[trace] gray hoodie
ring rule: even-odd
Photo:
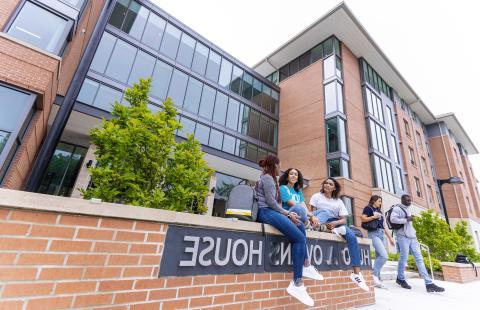
[[[394,205],[390,218],[390,222],[397,224],[404,224],[404,226],[396,231],[396,234],[402,236],[409,238],[416,238],[416,232],[413,226],[413,221],[407,221],[407,216],[411,216],[411,211],[410,213],[409,207],[402,204]],[[406,217],[405,212],[407,215]]]
[[[277,192],[275,182],[271,176],[267,174],[263,174],[260,178],[256,188],[257,192],[258,202],[258,207],[261,208],[267,207],[279,212],[283,212],[284,210],[280,203],[276,199]]]

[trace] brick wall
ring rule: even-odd
[[[134,219],[118,219],[101,216],[90,216],[70,214],[63,212],[43,212],[0,207],[0,309],[54,309],[58,308],[159,309],[185,308],[220,309],[248,309],[261,308],[282,309],[286,307],[303,308],[297,301],[289,296],[285,290],[292,278],[292,273],[272,273],[228,275],[216,275],[157,278],[168,224]],[[316,307],[323,309],[341,309],[374,303],[374,289],[367,293],[359,289],[348,277],[350,271],[323,272],[326,281],[306,280],[307,290],[316,301]],[[98,209],[102,214],[129,207],[106,204],[93,208],[80,199],[64,198],[18,192],[18,197],[24,196],[23,201],[36,199],[42,209],[61,202],[60,208],[73,209],[82,204],[85,211]],[[134,208],[136,214],[157,212],[166,220],[180,217],[205,223],[208,218],[157,210]],[[5,198],[6,190],[0,190],[0,205],[11,205],[12,198]],[[363,271],[368,283],[372,287],[371,271]],[[258,225],[251,223],[239,223],[238,225]],[[118,210],[119,216],[126,211]],[[214,220],[229,222],[223,219]]]
[[[442,269],[444,280],[447,281],[461,283],[470,282],[476,280],[480,280],[480,276],[476,276],[475,272],[473,268],[470,264],[448,263],[442,263]],[[480,273],[480,266],[477,265],[477,273]]]

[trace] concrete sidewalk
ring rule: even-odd
[[[399,286],[393,281],[385,281],[384,284],[389,289],[375,289],[376,304],[371,306],[359,308],[359,309],[380,310],[394,310],[398,309],[405,310],[420,310],[431,309],[440,310],[444,309],[447,310],[456,309],[469,310],[480,309],[479,297],[480,295],[480,281],[476,281],[464,284],[460,284],[451,282],[435,281],[436,284],[445,288],[447,290],[443,293],[427,293],[425,287],[423,279],[408,279],[408,283],[412,286],[411,290],[404,289]]]

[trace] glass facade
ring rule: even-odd
[[[150,107],[154,110],[158,110],[166,98],[171,98],[178,110],[184,129],[177,134],[182,137],[192,134],[205,146],[252,161],[257,162],[258,158],[269,153],[276,153],[278,130],[278,109],[279,93],[271,83],[261,81],[261,77],[255,77],[234,60],[225,58],[222,51],[217,51],[209,47],[210,43],[202,43],[195,34],[187,33],[181,24],[174,24],[153,8],[149,8],[131,0],[121,0],[116,3],[105,32],[101,40],[77,100],[83,103],[111,112],[111,105],[115,100],[122,102],[123,90],[142,78],[152,77],[151,100]],[[122,30],[119,34],[115,28]]]

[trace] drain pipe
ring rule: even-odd
[[[115,0],[106,0],[87,46],[84,52],[60,107],[50,129],[47,134],[39,152],[36,160],[25,187],[25,191],[33,192],[37,191],[43,176],[54,153],[59,140],[65,128],[88,70],[106,26],[110,15],[116,2]]]

